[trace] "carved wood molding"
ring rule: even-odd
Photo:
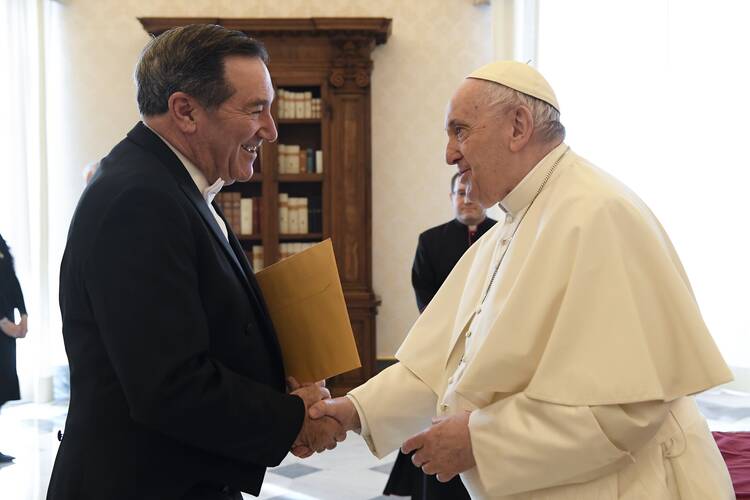
[[[385,44],[391,33],[392,20],[388,18],[363,18],[357,17],[329,18],[237,18],[144,17],[138,18],[145,30],[150,34],[157,35],[173,27],[199,23],[218,24],[230,29],[235,29],[260,38],[271,36],[325,36],[329,37],[343,35],[349,37],[361,37],[371,39],[377,44]]]
[[[235,29],[264,40],[271,38],[315,38],[324,37],[331,41],[336,52],[328,78],[334,89],[340,90],[344,89],[355,90],[369,87],[372,68],[371,53],[375,46],[386,42],[391,33],[392,21],[387,18],[223,18],[195,18],[175,17],[173,18],[138,18],[145,30],[152,35],[158,35],[173,27],[199,23],[218,24],[230,29]]]
[[[372,69],[372,62],[370,55],[375,45],[373,40],[369,38],[357,37],[343,34],[333,38],[332,42],[336,48],[337,54],[333,60],[331,73],[328,80],[334,88],[342,89],[348,82],[359,88],[367,88],[370,84],[370,76]]]

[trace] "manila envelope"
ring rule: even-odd
[[[258,272],[256,276],[269,310],[281,347],[286,374],[295,377],[299,383],[319,381],[360,367],[361,363],[352,330],[340,281],[331,241],[328,239],[304,251],[282,260]]]

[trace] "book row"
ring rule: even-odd
[[[226,220],[230,225],[236,234],[243,235],[260,234],[261,230],[261,215],[262,204],[260,198],[254,198],[242,197],[242,194],[238,192],[224,192],[217,195],[216,200],[224,214]]]
[[[279,245],[280,259],[284,259],[309,248],[318,243],[318,242],[303,243],[301,242],[295,242],[291,243],[282,243]],[[262,245],[253,245],[246,252],[247,259],[251,264],[255,273],[264,268],[264,250]]]
[[[246,255],[248,260],[251,264],[254,271],[257,272],[264,268],[264,252],[262,244],[257,246],[252,246],[246,251]]]
[[[322,233],[322,208],[320,196],[300,197],[292,197],[287,193],[279,193],[279,234],[297,234]]]
[[[298,242],[292,243],[282,243],[279,245],[280,259],[283,259],[291,256],[315,245],[317,242],[308,243]]]
[[[282,119],[287,118],[306,119],[317,118],[321,118],[322,110],[322,103],[320,98],[312,98],[312,92],[294,92],[283,89],[278,89],[278,117]]]
[[[322,207],[321,196],[317,195],[306,197],[293,197],[286,193],[279,193],[278,203],[279,215],[279,234],[300,234],[319,233],[323,232],[322,221]],[[217,194],[216,200],[227,221],[237,235],[241,236],[260,235],[261,231],[262,209],[262,203],[260,198],[243,197],[240,192],[226,192]]]
[[[298,145],[292,145],[278,144],[278,173],[283,174],[312,173],[323,174],[323,157],[322,150],[315,150],[311,148],[302,148]]]

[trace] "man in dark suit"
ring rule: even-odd
[[[420,234],[412,269],[412,283],[420,313],[425,309],[458,261],[468,248],[495,224],[496,220],[486,217],[486,209],[475,202],[467,201],[466,196],[467,186],[460,182],[460,174],[455,174],[451,180],[451,192],[450,196],[455,216],[453,220],[427,230]]]
[[[60,294],[64,338],[71,371],[71,402],[65,429],[48,490],[48,500],[241,499],[240,490],[258,495],[266,467],[278,465],[293,445],[321,452],[344,437],[333,419],[320,425],[306,417],[307,406],[330,394],[320,385],[309,385],[287,395],[280,349],[261,292],[238,241],[212,200],[222,185],[250,179],[260,143],[277,139],[277,133],[270,111],[273,93],[264,46],[241,33],[210,25],[195,25],[168,31],[151,41],[142,54],[136,70],[138,104],[142,119],[106,157],[81,198],[72,221],[61,269]]]
[[[486,209],[479,204],[466,199],[467,185],[460,182],[460,174],[456,173],[451,180],[451,191],[450,196],[455,216],[453,220],[427,230],[420,234],[412,269],[412,283],[420,313],[424,310],[437,292],[455,265],[468,248],[494,225],[496,221],[486,216]],[[409,455],[399,452],[384,491],[386,495],[408,496],[416,500],[454,500],[469,499],[469,496],[458,475],[446,483],[439,482],[434,475],[425,475],[421,469],[414,466]]]

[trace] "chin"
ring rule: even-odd
[[[233,176],[232,182],[245,182],[251,179],[254,173],[254,169],[253,169],[252,165],[247,166],[247,167],[239,169],[236,175]],[[226,183],[229,184],[229,182]]]

